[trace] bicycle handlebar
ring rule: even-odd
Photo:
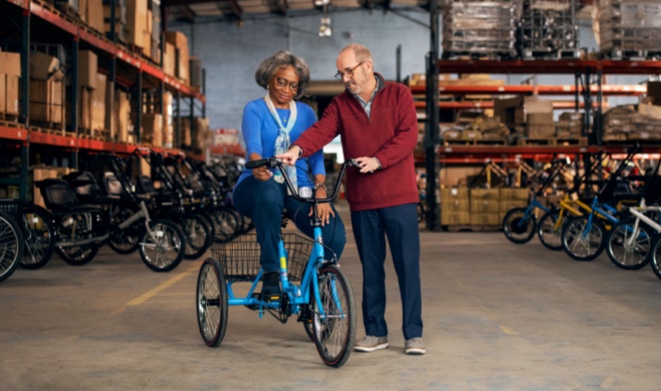
[[[347,167],[350,166],[359,167],[358,163],[353,159],[348,160],[343,163],[341,169],[334,187],[332,190],[331,195],[326,198],[317,198],[313,197],[309,198],[304,198],[300,196],[297,189],[295,189],[283,163],[280,159],[273,157],[246,162],[245,167],[251,169],[266,166],[270,168],[278,168],[282,172],[286,185],[293,196],[300,201],[310,203],[321,203],[330,202],[334,200],[339,192],[339,188]]]

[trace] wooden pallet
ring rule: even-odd
[[[16,121],[10,121],[0,120],[0,126],[15,128],[24,128],[26,127],[22,124]]]
[[[505,145],[507,144],[505,139],[498,140],[482,139],[463,140],[459,140],[453,139],[455,140],[445,140],[442,144],[447,146],[458,145],[469,145],[473,146],[480,145]]]
[[[588,146],[587,137],[579,137],[577,138],[556,138],[556,145],[563,145],[582,146]]]

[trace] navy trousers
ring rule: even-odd
[[[385,278],[386,236],[390,247],[391,254],[398,279],[403,312],[402,329],[405,340],[422,336],[421,297],[420,270],[419,262],[420,254],[420,243],[416,204],[406,204],[399,206],[351,213],[352,226],[363,270],[363,292],[362,309],[364,326],[367,336],[388,336],[388,330],[385,318],[386,299]]]
[[[251,176],[244,179],[235,188],[233,198],[234,205],[241,214],[251,218],[255,227],[261,250],[260,262],[265,272],[277,272],[280,268],[277,244],[280,239],[282,215],[285,207],[287,211],[287,217],[293,221],[297,228],[309,237],[313,238],[313,228],[311,224],[311,216],[308,216],[311,208],[310,204],[300,202],[293,197],[286,195],[286,185],[278,183],[271,179],[267,181],[260,181]],[[346,234],[343,222],[333,207],[336,217],[331,217],[330,222],[322,227],[322,238],[326,246],[325,259],[331,259],[335,256],[339,259],[343,251],[346,241]]]

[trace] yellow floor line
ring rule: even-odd
[[[140,305],[158,294],[169,287],[170,287],[194,272],[199,269],[199,265],[200,264],[196,263],[190,266],[189,268],[182,272],[163,282],[154,288],[148,291],[136,298],[130,301],[126,304],[113,312],[114,314],[123,312],[127,307]]]

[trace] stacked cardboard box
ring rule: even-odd
[[[20,53],[4,52],[0,52],[0,119],[6,120],[10,117],[16,117],[19,113],[19,98],[20,86],[21,68]]]
[[[31,52],[30,57],[30,79],[29,86],[30,90],[29,99],[29,109],[30,119],[36,125],[44,126],[50,129],[59,128],[64,130],[65,106],[64,71],[61,68],[59,59],[40,52]]]
[[[142,117],[141,142],[151,145],[155,147],[162,147],[163,143],[163,118],[162,114],[152,113],[147,114],[143,114]]]
[[[502,223],[504,217],[506,213],[515,208],[525,207],[528,205],[530,192],[527,188],[523,189],[519,188],[500,188],[499,219]]]
[[[163,126],[164,130],[163,141],[163,146],[167,148],[173,148],[174,144],[173,117],[173,96],[171,92],[166,92],[163,97],[163,107],[164,113],[163,118]]]
[[[188,84],[190,78],[189,69],[189,61],[190,57],[189,55],[188,40],[185,34],[178,32],[165,31],[165,35],[166,43],[173,45],[175,50],[175,64],[174,75]]]
[[[441,190],[441,225],[469,225],[471,221],[469,189],[465,188],[447,188]]]
[[[604,128],[603,141],[609,141],[640,140],[656,140],[661,139],[661,110],[659,106],[652,105],[645,103],[640,103],[636,108],[629,106],[618,106],[611,109],[604,114]]]
[[[565,112],[560,115],[559,119],[556,123],[556,137],[560,139],[576,139],[582,136],[583,132],[584,124],[584,113],[578,112]]]
[[[94,136],[93,132],[94,126],[101,124],[103,129],[106,123],[94,119],[95,95],[99,82],[98,69],[98,60],[97,56],[93,51],[81,50],[78,56],[77,91],[78,95],[78,113],[77,124],[78,130],[87,135]],[[73,112],[71,108],[67,110],[68,114]],[[69,122],[73,119],[69,115]],[[105,92],[103,98],[105,103]],[[70,103],[68,99],[66,103]]]
[[[133,127],[130,118],[131,113],[130,102],[128,94],[122,91],[118,90],[115,93],[115,98],[114,113],[117,126],[114,133],[117,141],[124,143],[129,142],[129,134],[133,132]]]
[[[498,99],[494,101],[494,116],[499,118],[505,125],[514,130],[521,136],[525,136],[531,138],[549,138],[555,136],[555,127],[553,117],[553,106],[551,101],[540,99],[536,97],[525,97],[519,96],[514,98]]]
[[[497,189],[470,189],[470,215],[471,225],[481,226],[488,225],[500,225],[502,221],[500,217],[500,190],[496,188]]]
[[[643,54],[649,52],[661,52],[661,3],[657,0],[599,0],[597,12],[599,31],[598,40],[600,51],[604,53],[609,53],[615,56],[627,56],[629,52],[639,52]]]
[[[115,5],[115,34],[117,39],[122,42],[126,42],[127,26],[126,4],[126,0],[107,0],[103,0],[103,10],[104,26],[103,30],[109,38],[112,38],[111,26],[112,16],[112,2],[114,1]]]

